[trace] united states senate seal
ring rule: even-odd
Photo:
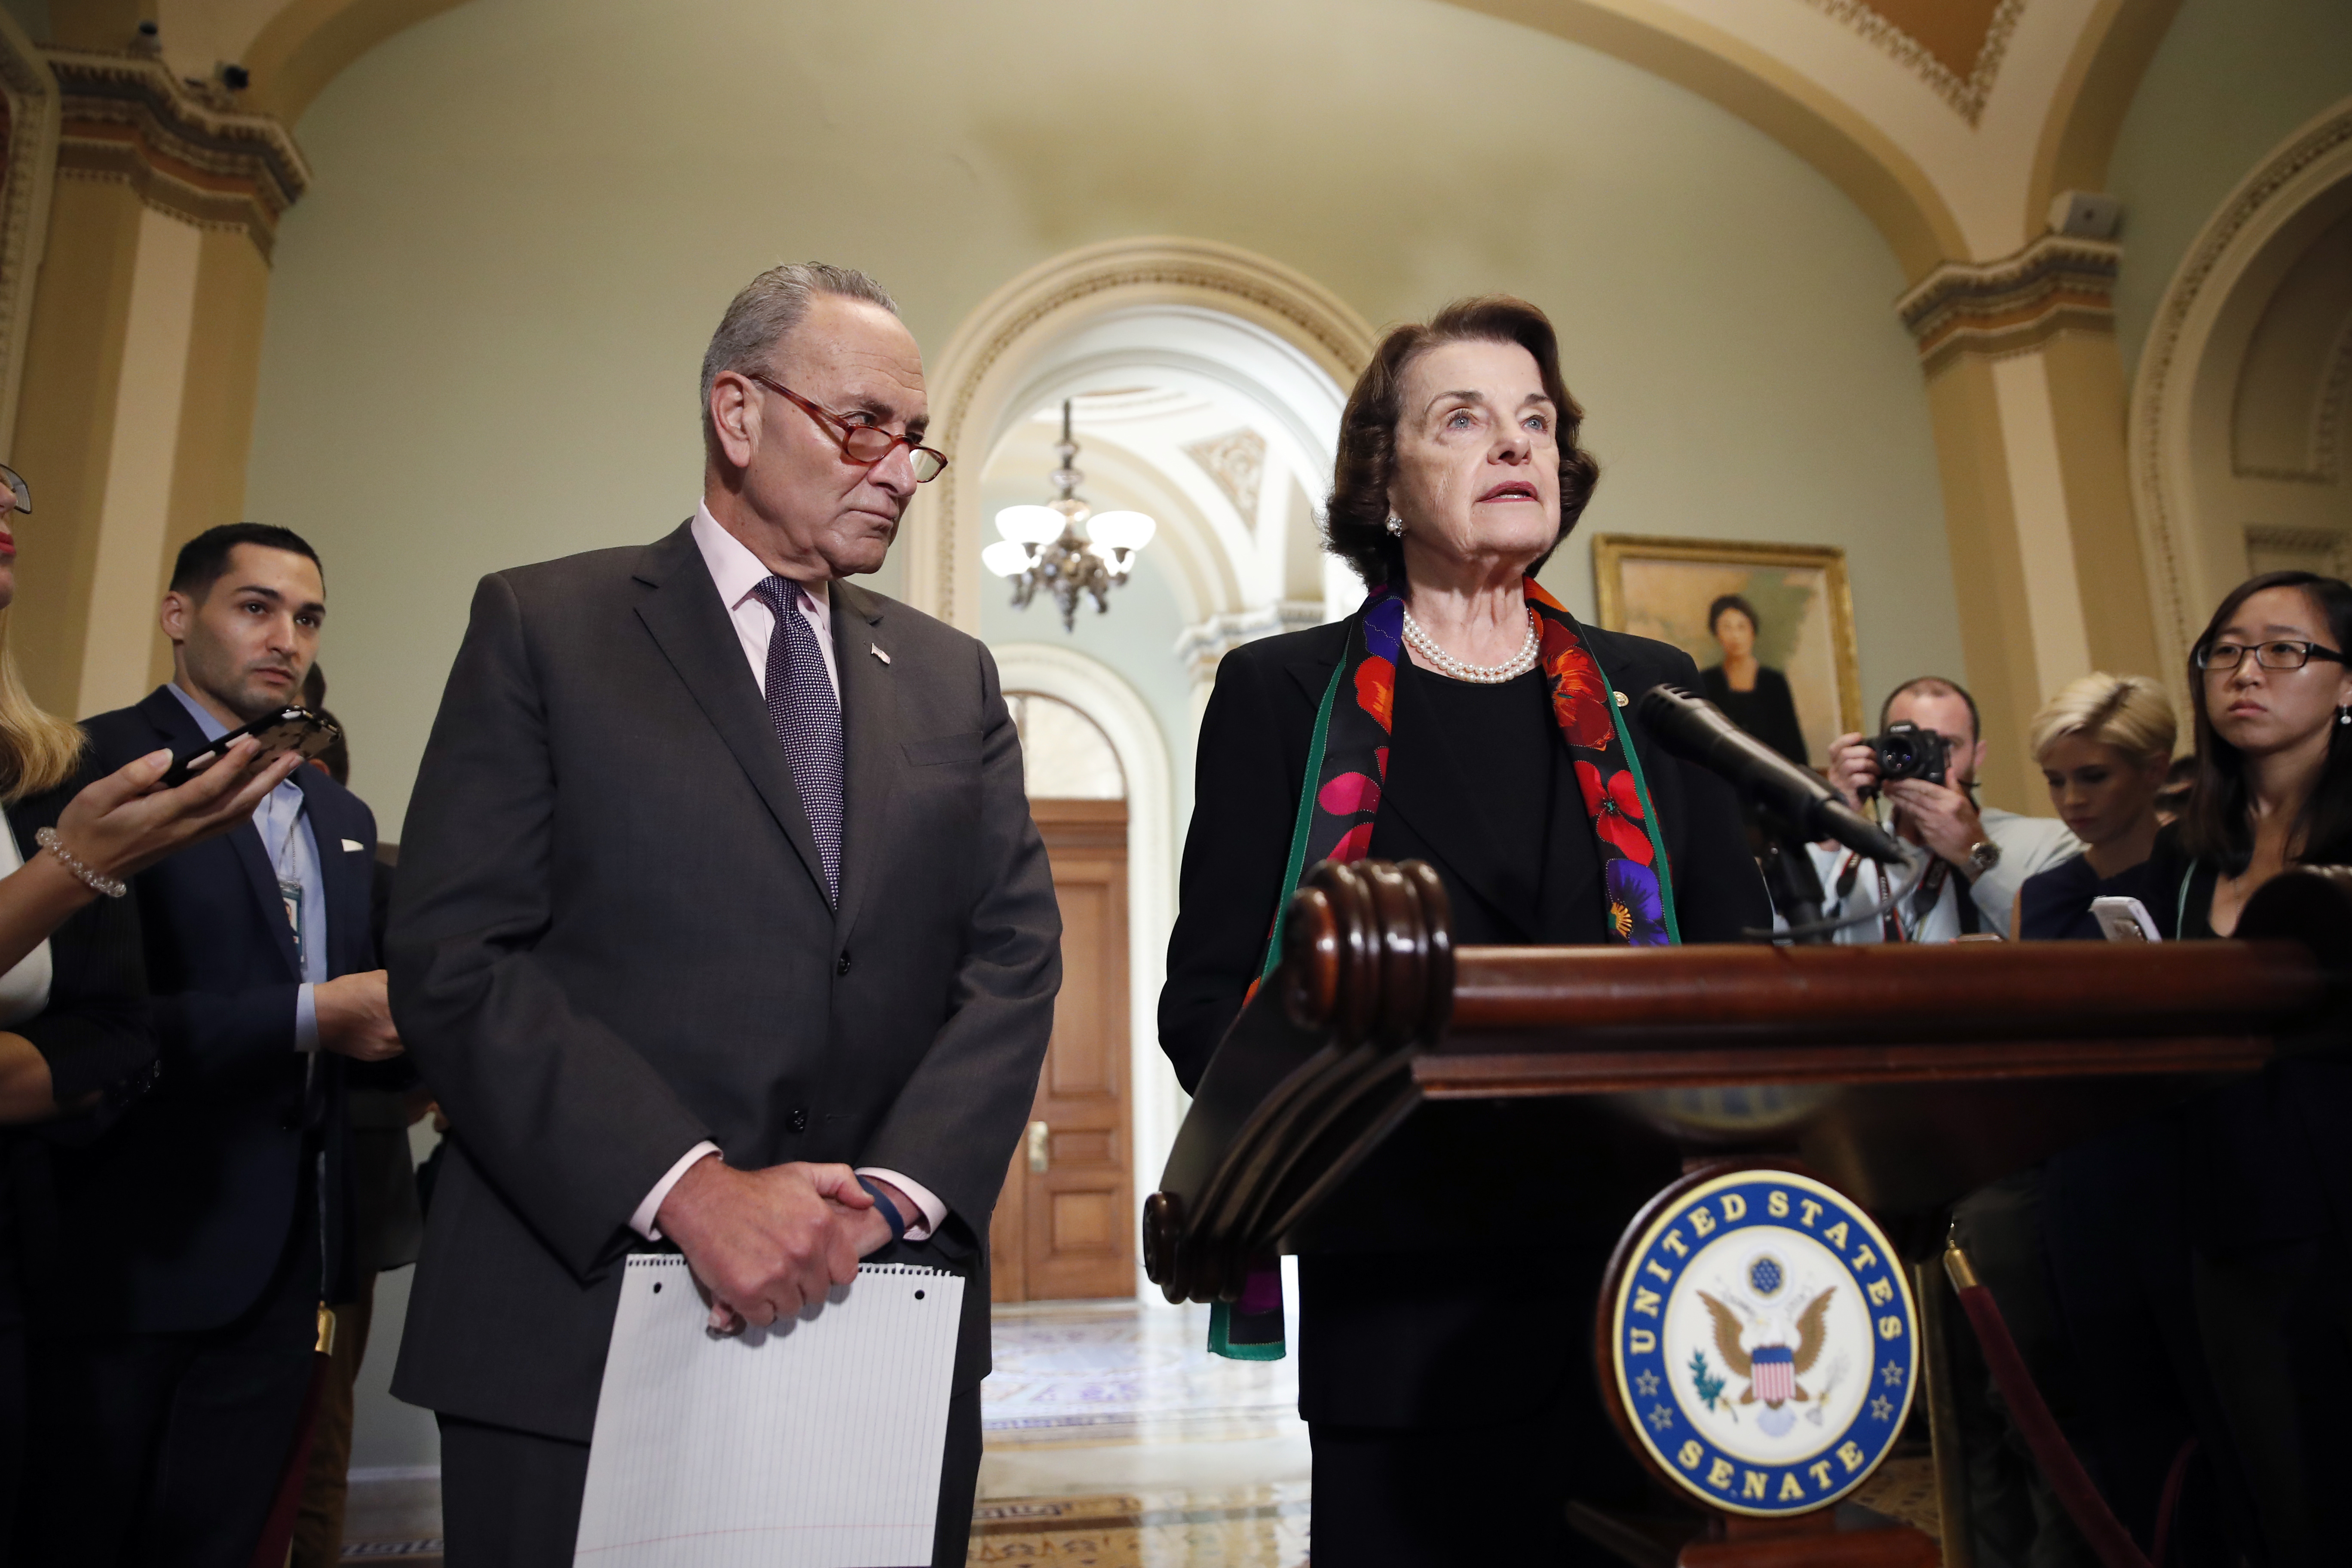
[[[1657,1468],[1702,1501],[1720,1510],[1769,1518],[1832,1505],[1864,1480],[1889,1450],[1909,1411],[1919,1372],[1916,1311],[1900,1263],[1872,1220],[1834,1189],[1808,1175],[1772,1167],[1723,1170],[1666,1193],[1642,1221],[1621,1256],[1607,1308],[1612,1378],[1625,1424]]]

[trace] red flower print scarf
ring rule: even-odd
[[[1636,946],[1680,943],[1665,848],[1616,694],[1570,614],[1530,577],[1525,593],[1539,621],[1539,664],[1548,683],[1553,716],[1568,750],[1602,861],[1607,927],[1613,942]],[[1367,856],[1388,769],[1397,661],[1401,656],[1404,604],[1401,595],[1386,586],[1374,590],[1352,622],[1340,662],[1322,700],[1308,758],[1310,787],[1302,794],[1283,891],[1259,980],[1277,966],[1288,900],[1307,868],[1327,859],[1349,863]],[[1240,1359],[1276,1359],[1284,1353],[1281,1286],[1275,1258],[1254,1263],[1242,1300],[1213,1309],[1210,1349]]]

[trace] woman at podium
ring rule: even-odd
[[[1258,977],[1289,865],[1372,858],[1426,860],[1444,881],[1456,943],[1633,944],[1730,941],[1771,919],[1730,788],[1652,743],[1628,703],[1658,682],[1696,686],[1693,661],[1668,645],[1582,626],[1533,576],[1574,525],[1593,489],[1598,466],[1576,443],[1582,413],[1561,383],[1554,330],[1536,306],[1496,296],[1467,300],[1389,333],[1350,395],[1342,424],[1326,541],[1367,583],[1364,606],[1340,623],[1247,644],[1225,657],[1202,722],[1195,799],[1160,1020],[1163,1047],[1189,1090]],[[1643,1479],[1602,1414],[1591,1376],[1591,1312],[1609,1248],[1642,1201],[1678,1172],[1667,1145],[1569,1100],[1423,1104],[1326,1206],[1301,1241],[1301,1406],[1313,1439],[1317,1565],[1587,1561],[1562,1516],[1569,1499],[1638,1500]]]

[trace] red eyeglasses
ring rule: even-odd
[[[763,373],[750,371],[742,373],[798,405],[834,437],[846,459],[869,468],[887,458],[895,448],[902,444],[909,449],[917,483],[925,483],[936,478],[950,463],[946,455],[919,444],[909,435],[894,435],[879,427],[856,424],[798,395]]]

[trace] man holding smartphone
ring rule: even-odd
[[[366,806],[316,768],[302,767],[264,798],[249,824],[160,863],[131,880],[141,916],[160,1070],[156,1087],[94,1142],[50,1151],[54,1245],[30,1285],[33,1458],[25,1492],[26,1561],[246,1565],[293,1451],[313,1365],[320,1302],[345,1299],[350,1205],[342,1070],[345,1060],[380,1060],[400,1053],[368,916],[376,826]],[[314,550],[289,530],[245,522],[209,530],[181,550],[159,618],[173,647],[173,679],[134,706],[86,721],[97,765],[106,769],[168,746],[177,756],[298,702],[326,613],[322,574]]]

